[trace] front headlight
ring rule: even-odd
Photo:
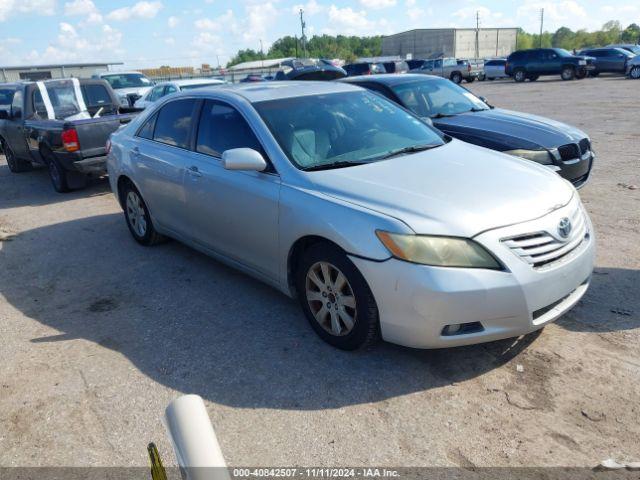
[[[504,153],[519,157],[539,163],[545,165],[549,165],[553,164],[551,156],[547,150],[530,150],[518,149],[516,150],[506,151],[502,153]]]
[[[485,249],[477,243],[469,239],[453,237],[398,234],[377,230],[376,235],[393,256],[404,261],[426,265],[447,267],[480,268],[502,270],[500,263]]]

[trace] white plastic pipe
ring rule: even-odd
[[[198,395],[187,395],[178,398],[169,404],[165,412],[164,422],[173,446],[179,466],[183,469],[187,480],[226,480],[230,479],[224,458],[203,401]]]

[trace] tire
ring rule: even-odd
[[[467,84],[468,83],[472,83],[476,80],[475,79],[474,77],[470,77],[465,80]]]
[[[380,339],[380,332],[378,310],[374,297],[366,281],[357,268],[339,248],[326,243],[315,243],[304,252],[297,268],[295,282],[299,300],[306,317],[314,330],[324,341],[337,348],[349,351],[363,349],[372,345]],[[324,280],[327,272],[329,278]]]
[[[586,69],[578,69],[575,74],[576,79],[583,79],[587,77],[587,73]]]
[[[588,75],[595,78],[599,76],[600,74],[600,72],[596,71],[590,71]]]
[[[463,78],[460,72],[453,72],[451,75],[450,80],[455,83],[458,84],[459,84],[462,82]]]
[[[629,74],[629,78],[637,80],[640,79],[640,66],[635,66],[630,70]]]
[[[67,172],[52,154],[49,153],[44,156],[45,161],[47,165],[49,174],[54,190],[59,193],[66,193],[71,191],[68,183]]]
[[[539,75],[532,75],[528,77],[528,78],[530,82],[534,82],[538,80],[539,79]]]
[[[122,188],[121,195],[124,211],[125,220],[130,232],[136,241],[142,245],[147,246],[151,246],[161,243],[167,239],[156,231],[150,216],[149,211],[140,193],[131,182],[127,182]]]
[[[570,81],[574,79],[575,77],[575,71],[573,67],[567,66],[568,67],[563,67],[561,74],[561,79],[564,81]]]
[[[487,78],[485,74],[481,74],[478,77],[478,79],[480,82],[484,82],[486,79]]]
[[[490,81],[494,81],[495,79],[495,77],[488,77],[486,78]]]
[[[525,70],[520,68],[521,69],[516,69],[513,74],[514,81],[517,83],[522,83],[526,80],[527,76]]]
[[[4,140],[0,139],[0,146],[5,156],[9,170],[13,173],[21,173],[31,171],[33,167],[31,163],[20,159],[15,156],[12,150],[9,146]]]

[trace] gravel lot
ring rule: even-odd
[[[149,249],[138,246],[130,237],[120,211],[104,180],[95,182],[86,190],[65,195],[53,193],[45,169],[14,176],[0,156],[0,466],[146,466],[146,443],[156,441],[167,463],[175,462],[160,420],[165,404],[182,393],[198,393],[205,400],[229,465],[414,466],[593,466],[606,458],[640,461],[640,236],[640,190],[626,187],[640,184],[638,113],[640,109],[640,82],[604,77],[581,81],[542,80],[535,83],[487,82],[468,85],[497,106],[544,115],[582,127],[592,138],[599,157],[590,183],[580,192],[597,228],[599,249],[592,289],[572,312],[540,333],[524,338],[465,348],[435,351],[417,351],[384,344],[367,353],[347,354],[327,346],[312,333],[297,305],[277,292],[176,242]]]

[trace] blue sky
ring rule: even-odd
[[[480,11],[482,26],[520,26],[530,31],[536,31],[540,7],[545,7],[547,28],[552,31],[563,25],[574,29],[585,28],[590,30],[598,28],[607,20],[620,20],[625,26],[632,22],[640,23],[640,1],[547,0],[356,0],[239,0],[234,2],[219,0],[110,0],[0,0],[0,65],[93,61],[124,61],[128,67],[144,67],[170,64],[174,66],[224,63],[240,48],[259,49],[261,39],[266,50],[275,39],[287,34],[299,34],[298,9],[304,8],[309,35],[326,33],[366,35],[387,34],[414,28],[451,27],[475,27],[475,12]]]

